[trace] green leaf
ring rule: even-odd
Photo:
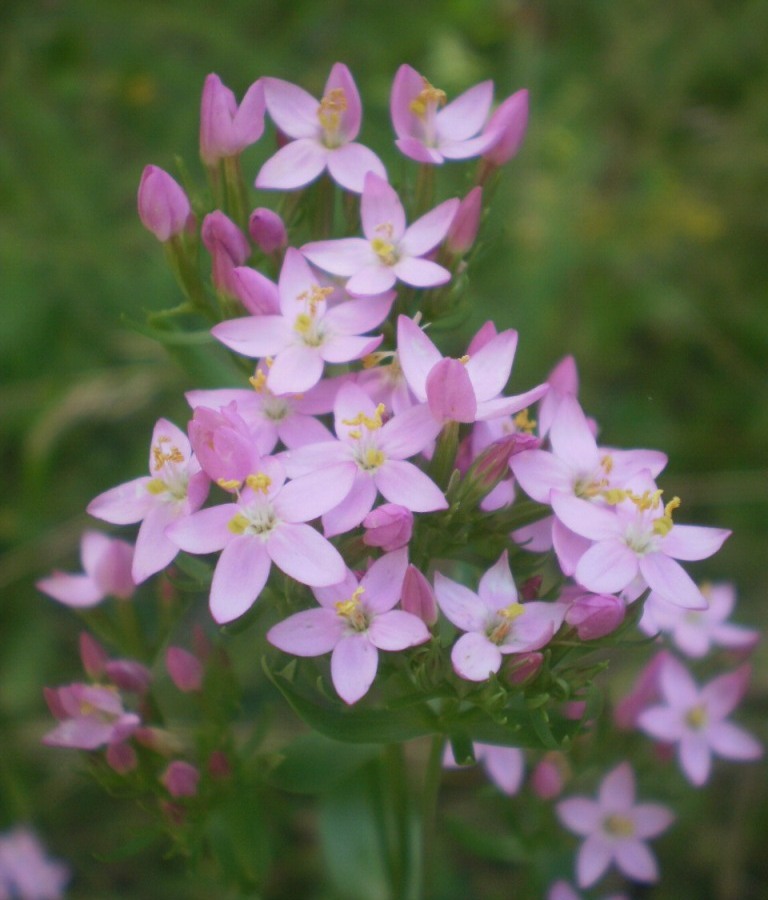
[[[380,754],[382,748],[377,744],[359,744],[343,743],[329,738],[321,734],[302,735],[280,751],[281,760],[266,778],[267,782],[277,788],[291,792],[313,794],[330,791],[341,779],[348,777],[363,765]]]

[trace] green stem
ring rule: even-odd
[[[435,879],[435,851],[438,797],[442,772],[445,737],[437,733],[432,738],[421,798],[421,838],[419,874],[417,896],[425,899],[434,895]]]
[[[239,156],[231,156],[224,159],[224,172],[228,211],[233,221],[247,232],[248,222],[248,199]]]

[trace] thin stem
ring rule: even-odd
[[[434,874],[437,810],[440,782],[442,773],[445,739],[444,735],[436,734],[432,738],[421,798],[421,855],[417,896],[426,900],[432,893],[435,882]]]

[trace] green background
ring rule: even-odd
[[[141,862],[153,891],[138,887],[133,861],[94,864],[90,853],[106,854],[121,841],[120,804],[105,800],[37,741],[50,725],[39,687],[78,677],[75,620],[34,591],[33,580],[56,566],[75,570],[85,502],[101,490],[144,471],[148,435],[159,414],[182,421],[190,377],[157,347],[122,322],[177,302],[176,288],[153,238],[140,226],[135,209],[136,187],[147,162],[175,171],[177,153],[197,179],[198,99],[205,74],[216,71],[238,96],[261,74],[287,78],[318,95],[333,61],[349,64],[366,104],[362,139],[398,170],[387,111],[390,82],[399,63],[409,62],[452,96],[481,79],[494,78],[497,100],[524,86],[531,92],[529,135],[497,194],[488,234],[493,235],[472,279],[477,325],[489,317],[521,334],[512,388],[520,391],[539,381],[568,352],[578,359],[583,406],[599,421],[604,444],[661,448],[671,457],[661,485],[684,500],[677,520],[732,528],[735,533],[718,557],[696,567],[695,575],[735,581],[740,595],[738,621],[760,628],[768,590],[768,382],[768,312],[765,269],[768,181],[768,5],[758,0],[647,2],[639,0],[423,0],[417,2],[267,2],[8,0],[0,7],[0,550],[0,743],[3,771],[0,829],[25,816],[41,828],[51,848],[78,868],[73,897],[172,897],[179,871],[150,855]],[[680,801],[681,824],[661,851],[665,878],[652,897],[756,898],[765,881],[766,785],[761,767],[723,766],[707,792],[687,791]],[[764,651],[758,651],[752,690],[742,720],[765,739],[767,676]],[[504,868],[485,872],[484,897],[504,890]],[[258,147],[244,157],[249,177],[266,151]]]

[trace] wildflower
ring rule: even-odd
[[[747,688],[750,671],[748,666],[718,677],[699,689],[686,667],[670,655],[659,672],[659,686],[664,704],[650,707],[638,716],[638,726],[653,737],[664,742],[677,744],[680,763],[686,777],[696,786],[702,786],[709,777],[712,753],[733,760],[753,760],[762,756],[762,748],[756,739],[739,727],[725,720],[742,698]]]
[[[200,777],[200,771],[191,764],[182,760],[173,760],[166,768],[160,777],[160,781],[172,797],[176,798],[196,796]]]
[[[313,591],[322,608],[298,612],[270,629],[266,637],[273,645],[286,652],[299,656],[311,657],[331,652],[331,676],[336,691],[347,704],[354,704],[367,693],[375,677],[378,666],[378,650],[397,651],[426,642],[431,635],[423,621],[410,613],[393,608],[399,600],[407,563],[407,551],[402,549],[383,556],[374,562],[360,581],[349,569],[344,580],[332,586]]]
[[[204,217],[201,229],[201,238],[212,259],[212,280],[217,290],[237,297],[237,284],[234,277],[234,269],[244,264],[250,255],[251,250],[247,240],[241,229],[223,212],[217,210]]]
[[[187,229],[193,221],[193,215],[189,201],[183,189],[169,174],[159,167],[148,165],[143,171],[138,191],[138,212],[143,225],[160,241],[164,243]]]
[[[519,150],[527,129],[529,106],[528,91],[524,89],[516,92],[502,102],[492,114],[483,131],[484,136],[490,134],[495,138],[489,148],[482,153],[483,160],[495,167],[499,167],[509,161]]]
[[[257,188],[289,190],[300,188],[313,181],[326,169],[332,179],[347,190],[357,193],[362,192],[365,174],[371,172],[386,180],[386,170],[375,153],[355,140],[360,130],[362,106],[357,88],[349,69],[337,62],[332,68],[320,103],[301,87],[276,78],[264,78],[267,109],[278,129],[291,140],[264,163],[254,183]]]
[[[26,827],[18,826],[9,831],[0,833],[0,897],[21,900],[63,900],[65,887],[70,878],[69,868],[60,861],[48,857],[43,846],[32,830]]]
[[[166,527],[172,522],[198,509],[204,503],[209,487],[209,480],[194,457],[187,436],[168,420],[159,419],[153,431],[149,462],[150,475],[135,479],[104,492],[91,501],[87,508],[91,515],[111,523],[120,525],[141,522],[136,542],[132,566],[132,577],[137,585],[167,566],[178,553],[178,548],[165,534]]]
[[[577,880],[580,887],[586,888],[596,883],[613,862],[629,878],[644,882],[652,882],[658,879],[657,863],[644,841],[656,836],[668,828],[674,817],[666,806],[651,803],[635,804],[635,775],[626,761],[608,773],[602,781],[596,801],[585,797],[573,797],[557,803],[557,814],[562,824],[572,832],[585,838],[577,857]]]
[[[249,233],[252,239],[262,252],[269,255],[285,247],[287,243],[287,234],[284,222],[278,214],[268,208],[260,207],[253,210],[249,217],[248,225]]]
[[[83,608],[94,606],[109,595],[123,600],[131,598],[135,590],[135,585],[131,572],[134,549],[130,543],[89,530],[82,534],[80,549],[84,573],[77,575],[56,570],[49,576],[38,581],[36,585],[39,590],[56,600],[69,606]]]
[[[471,681],[484,681],[500,669],[503,655],[537,650],[547,644],[563,621],[564,609],[561,605],[538,601],[520,603],[505,551],[494,566],[481,577],[477,593],[437,572],[435,576],[435,591],[440,609],[452,623],[465,632],[454,645],[451,655],[454,668],[459,676]]]
[[[458,198],[445,201],[406,227],[405,210],[395,190],[382,178],[370,171],[365,177],[361,201],[361,217],[364,237],[311,242],[301,247],[301,252],[317,267],[331,274],[349,278],[345,289],[352,295],[367,296],[380,294],[391,289],[398,280],[413,287],[426,288],[439,286],[450,280],[450,271],[425,257],[445,238],[459,205]]]
[[[218,75],[211,73],[206,78],[202,94],[200,126],[200,156],[207,167],[215,166],[221,159],[239,155],[244,149],[258,140],[263,135],[265,106],[263,83],[260,79],[249,87],[239,107],[232,91],[224,85]]]

